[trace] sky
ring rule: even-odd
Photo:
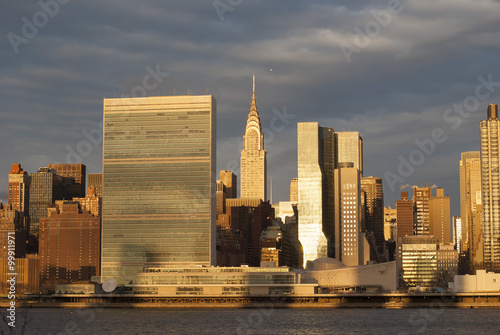
[[[88,173],[102,172],[102,98],[144,96],[213,94],[217,101],[217,170],[228,169],[239,175],[240,150],[252,93],[252,74],[255,73],[257,104],[265,134],[269,177],[273,184],[273,202],[289,200],[289,181],[297,175],[297,122],[315,122],[338,131],[359,131],[364,143],[364,176],[384,177],[385,206],[394,207],[402,190],[411,192],[411,185],[442,187],[451,198],[452,215],[459,215],[459,161],[461,152],[479,150],[479,121],[485,119],[488,104],[500,104],[500,2],[489,0],[294,1],[286,0],[130,1],[4,0],[0,13],[0,196],[6,204],[8,174],[12,163],[20,163],[30,174],[51,163],[84,163]]]

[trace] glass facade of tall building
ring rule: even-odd
[[[426,287],[435,287],[437,271],[437,253],[438,239],[429,235],[427,236],[409,236],[401,238],[399,240],[400,249],[399,254],[402,271],[401,276],[403,286],[408,287],[413,287],[417,286]]]
[[[481,228],[481,222],[475,222],[476,214],[480,208],[482,203],[481,196],[481,172],[480,151],[474,151],[472,152],[465,152],[461,153],[460,168],[460,189],[461,227],[461,238],[459,242],[459,250],[467,253],[467,257],[470,261],[472,255],[478,247],[475,244],[474,232],[475,228]]]
[[[148,266],[215,265],[215,148],[216,101],[211,95],[201,96],[178,96],[104,100],[103,182],[102,251],[102,280],[113,277],[120,284],[129,284],[136,274]]]
[[[47,217],[47,208],[52,205],[55,200],[62,200],[64,196],[63,187],[63,177],[62,177],[54,172],[56,171],[49,168],[40,168],[38,172],[31,174],[30,196],[29,201],[29,209],[30,223],[28,233],[38,236],[39,226],[39,219]]]
[[[356,168],[360,171],[361,176],[363,176],[363,141],[358,132],[354,131],[355,132],[336,132],[335,135],[336,139],[337,155],[336,162],[352,162]]]
[[[480,122],[480,149],[482,189],[483,219],[483,242],[484,264],[485,269],[496,272],[500,272],[500,171],[499,160],[500,156],[499,141],[500,124],[498,118],[498,105],[489,105],[488,110],[488,119]]]
[[[306,123],[298,123],[298,193],[299,239],[303,247],[303,266],[309,261],[328,256],[334,257],[334,246],[335,238],[334,233],[335,217],[333,177],[335,168],[335,140],[333,128],[320,127],[317,122],[308,122]]]

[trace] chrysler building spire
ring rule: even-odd
[[[251,107],[247,119],[246,129],[243,137],[244,141],[244,147],[241,153],[241,198],[259,198],[264,201],[267,200],[267,173],[266,152],[264,149],[264,134],[263,134],[259,115],[256,104],[255,91],[255,75],[253,75],[253,89]]]

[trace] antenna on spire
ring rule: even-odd
[[[253,92],[255,92],[255,72],[253,72]]]

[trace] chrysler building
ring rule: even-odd
[[[261,125],[259,114],[257,110],[255,94],[255,74],[253,77],[253,90],[252,101],[244,135],[244,146],[241,152],[241,198],[257,198],[267,201],[267,173],[266,152],[264,149],[264,136]]]

